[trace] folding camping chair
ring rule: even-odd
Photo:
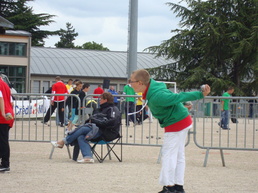
[[[111,160],[111,154],[113,153],[119,162],[122,162],[122,136],[123,135],[119,134],[116,139],[115,139],[111,141],[107,141],[101,137],[95,140],[93,140],[90,142],[94,144],[91,147],[92,152],[93,154],[99,162],[100,163],[104,162],[104,161],[108,155],[110,160]],[[114,149],[116,145],[119,145],[120,147],[120,153],[115,152]],[[100,145],[100,151],[99,154],[96,148],[97,145]],[[107,149],[106,153],[103,148],[104,145],[106,145]]]

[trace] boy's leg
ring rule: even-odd
[[[188,132],[190,128],[189,127],[181,131],[180,132],[179,138],[180,138],[178,153],[177,163],[176,170],[175,184],[183,186],[184,184],[185,165],[185,143]]]
[[[171,186],[175,185],[175,172],[177,161],[178,152],[179,146],[179,136],[178,132],[169,132],[164,134],[164,140],[162,148],[162,166],[159,179],[160,184],[164,186]]]

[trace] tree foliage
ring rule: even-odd
[[[100,50],[109,51],[109,50],[108,48],[103,46],[102,43],[99,44],[93,41],[91,42],[87,42],[85,43],[81,46],[76,46],[76,48],[83,49],[96,50]]]
[[[14,24],[14,29],[17,30],[23,30],[31,33],[32,35],[32,46],[44,46],[44,38],[46,38],[51,35],[57,35],[56,31],[39,30],[41,29],[39,28],[43,26],[47,26],[51,23],[55,21],[51,19],[56,15],[50,15],[46,13],[36,14],[33,13],[33,11],[32,7],[30,7],[26,6],[26,2],[30,0],[21,0],[17,1],[13,0],[0,0],[0,15],[2,16]]]
[[[168,59],[172,59],[176,62],[157,68],[149,69],[150,73],[157,79],[163,79],[165,73],[166,75],[166,80],[178,82],[178,87],[185,90],[188,89],[197,88],[204,83],[211,85],[213,95],[218,95],[229,86],[234,86],[236,95],[246,95],[250,96],[252,92],[258,93],[258,82],[257,78],[258,72],[258,29],[257,0],[210,0],[206,1],[196,0],[186,0],[188,6],[184,7],[179,4],[167,3],[176,16],[181,18],[180,23],[181,29],[175,29],[171,31],[176,34],[168,40],[162,42],[159,46],[153,46],[145,49],[159,56],[163,56]]]
[[[75,30],[71,24],[72,23],[67,22],[66,25],[67,30],[66,28],[66,30],[62,29],[61,28],[58,32],[59,37],[60,35],[60,41],[59,41],[54,45],[58,48],[74,48],[75,46],[73,42],[78,35],[79,34],[75,32]]]

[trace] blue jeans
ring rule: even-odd
[[[83,156],[83,158],[90,158],[91,160],[92,156],[91,148],[89,144],[89,143],[85,138],[88,133],[93,129],[89,128],[91,127],[85,126],[83,127],[82,127],[66,137],[64,140],[65,144],[70,144],[76,140],[77,140]],[[94,138],[98,138],[100,136],[100,132],[98,132]]]
[[[225,110],[221,112],[221,127],[227,129],[228,128],[229,120],[229,110]]]

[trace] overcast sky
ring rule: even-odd
[[[52,19],[56,21],[55,22],[46,27],[40,29],[46,29],[52,31],[61,29],[66,29],[66,24],[67,22],[71,23],[77,33],[79,34],[74,41],[75,45],[81,45],[86,42],[93,41],[97,43],[101,43],[112,51],[127,51],[128,31],[128,22],[129,0],[34,0],[27,5],[32,6],[35,14],[40,13],[46,13],[57,16]],[[171,11],[169,6],[164,3],[169,2],[179,2],[179,0],[138,0],[138,51],[142,51],[149,46],[158,45],[164,40],[168,39],[173,35],[169,32],[173,29],[178,28],[179,18],[175,18],[175,14]],[[50,36],[49,39],[45,39],[45,47],[54,47],[54,44],[60,40],[59,36]]]

